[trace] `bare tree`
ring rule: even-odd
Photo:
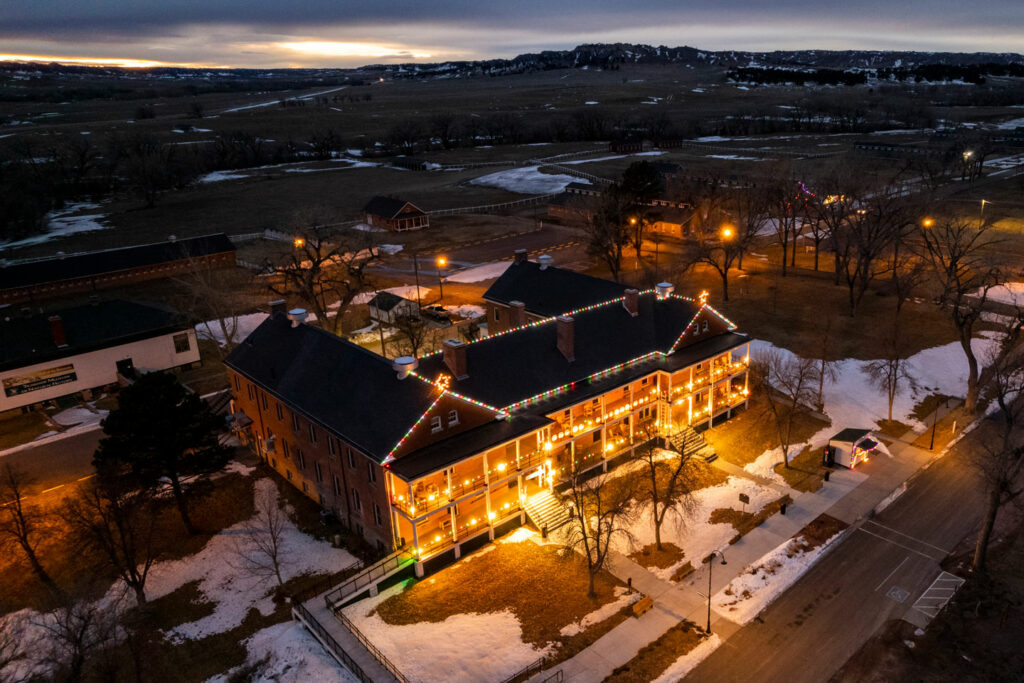
[[[824,384],[826,380],[835,382],[838,377],[837,362],[834,358],[835,352],[835,340],[834,336],[835,320],[834,316],[830,312],[826,317],[824,326],[819,337],[821,344],[819,350],[820,357],[817,377],[818,383],[816,405],[819,412],[824,410],[824,402],[823,398]]]
[[[179,287],[178,307],[202,322],[209,338],[225,340],[223,344],[217,344],[218,352],[223,360],[241,339],[238,321],[240,312],[246,308],[246,292],[251,290],[253,279],[250,273],[240,268],[222,269],[203,268],[197,265],[187,273],[173,280]]]
[[[87,671],[94,668],[96,654],[115,643],[119,634],[119,624],[123,616],[118,601],[101,600],[95,601],[81,600],[68,603],[51,612],[42,615],[34,621],[47,635],[46,642],[48,647],[40,653],[42,662],[49,670],[53,680],[78,681],[86,678]]]
[[[373,245],[368,233],[361,233],[366,237],[340,233],[328,234],[324,226],[313,220],[298,231],[293,248],[276,263],[268,260],[267,267],[277,278],[268,288],[280,296],[299,298],[316,316],[318,327],[335,334],[340,334],[344,313],[357,295],[371,288],[366,268],[379,258],[379,253]]]
[[[613,280],[619,282],[624,246],[629,243],[630,237],[627,214],[628,206],[626,199],[614,184],[602,191],[600,206],[594,211],[586,213],[583,228],[586,244],[586,250],[589,255],[599,258],[608,267]]]
[[[29,481],[24,473],[7,463],[0,474],[0,548],[5,548],[11,545],[17,546],[24,555],[32,570],[43,584],[55,598],[61,598],[63,593],[43,566],[38,556],[37,551],[41,529],[46,523],[47,515],[39,506],[26,502],[24,490]]]
[[[924,252],[941,287],[940,303],[947,309],[968,362],[968,385],[964,408],[969,414],[976,412],[980,390],[980,371],[978,359],[971,345],[975,326],[979,322],[991,290],[1004,281],[1004,276],[993,255],[992,247],[997,243],[988,236],[988,226],[983,225],[976,227],[965,221],[953,218],[932,227],[921,227],[919,234]]]
[[[716,229],[705,223],[695,234],[696,242],[692,257],[695,262],[709,265],[717,272],[721,280],[723,289],[723,301],[729,301],[729,271],[741,256],[746,247],[747,240],[741,239],[736,226],[730,224],[726,224]]]
[[[603,568],[610,552],[613,539],[621,536],[631,543],[633,539],[628,529],[628,524],[634,517],[633,503],[634,494],[627,477],[613,478],[603,473],[590,477],[579,471],[574,471],[570,479],[568,493],[571,505],[571,520],[566,526],[567,531],[566,546],[581,553],[587,562],[589,578],[588,597],[595,597],[594,581],[596,576]]]
[[[242,526],[242,535],[234,550],[241,562],[241,568],[262,580],[275,580],[278,588],[283,588],[285,582],[282,573],[289,563],[288,558],[289,550],[286,540],[286,533],[289,523],[287,515],[279,501],[279,493],[275,485],[271,484],[260,489],[255,498],[255,516]]]
[[[693,460],[690,454],[684,454],[658,448],[652,434],[648,431],[648,439],[640,446],[634,448],[635,460],[643,464],[644,481],[638,492],[638,500],[650,502],[657,550],[662,550],[661,529],[670,513],[678,515],[688,508],[692,508],[693,501],[690,474]]]
[[[796,238],[801,222],[800,218],[803,214],[803,205],[806,200],[802,195],[800,186],[786,176],[780,176],[766,190],[768,198],[768,213],[774,224],[776,237],[782,253],[781,268],[781,274],[784,278],[787,274],[787,261],[791,244],[795,246]]]
[[[867,363],[862,369],[869,379],[871,384],[886,394],[888,405],[888,421],[893,421],[893,406],[896,398],[905,387],[913,390],[916,384],[913,378],[908,372],[906,361],[909,355],[906,343],[900,336],[898,324],[894,324],[886,341],[885,356]]]
[[[391,340],[396,355],[401,356],[405,355],[417,357],[425,347],[430,331],[423,319],[415,315],[402,315],[396,317],[392,324],[395,333]]]
[[[136,488],[128,477],[100,476],[87,483],[76,496],[66,502],[61,514],[68,526],[76,532],[84,545],[98,551],[129,588],[133,591],[140,606],[146,603],[145,584],[150,568],[160,554],[156,530],[157,509],[150,490]]]
[[[977,541],[972,566],[975,571],[985,571],[988,547],[999,511],[1006,503],[1016,500],[1024,491],[1021,474],[1024,469],[1024,442],[1020,430],[1024,417],[1024,355],[1017,350],[991,358],[993,371],[988,386],[991,397],[999,409],[991,418],[988,433],[982,437],[981,447],[971,450],[971,462],[981,475],[986,488],[987,502],[984,517]]]
[[[25,670],[33,668],[27,662],[29,655],[28,648],[24,638],[24,623],[15,618],[8,618],[0,629],[0,680],[9,681],[13,683],[21,683],[30,679],[32,673]]]
[[[802,358],[791,354],[784,354],[778,350],[772,349],[758,355],[752,364],[753,376],[760,385],[767,404],[766,412],[772,419],[783,454],[785,467],[789,468],[789,449],[792,444],[792,431],[795,420],[815,398],[814,383],[818,376],[817,364],[815,360]]]

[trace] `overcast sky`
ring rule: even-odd
[[[264,67],[307,66],[355,66],[371,63],[510,57],[523,52],[569,48],[586,42],[629,42],[718,49],[760,50],[804,48],[1024,52],[1024,0],[818,0],[708,0],[698,3],[687,0],[505,0],[191,0],[0,0],[0,54],[149,60],[164,63]]]

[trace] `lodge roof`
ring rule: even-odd
[[[224,364],[257,384],[292,408],[321,424],[371,457],[381,461],[437,397],[432,386],[414,378],[398,379],[390,361],[366,349],[311,325],[301,324],[294,327],[285,315],[279,313],[267,319],[231,352]]]
[[[525,303],[527,312],[544,317],[554,316],[583,307],[593,305],[623,296],[627,287],[621,284],[593,277],[567,269],[550,266],[542,270],[539,263],[528,261],[517,263],[513,262],[482,296],[486,300],[506,305],[515,300]]]
[[[424,212],[414,205],[406,201],[384,196],[374,196],[364,207],[364,213],[380,216],[387,219],[395,219],[405,206],[409,206],[415,210],[404,215],[412,216],[424,215]]]
[[[70,255],[43,260],[0,267],[0,289],[9,289],[45,283],[90,277],[106,273],[149,266],[190,258],[197,258],[219,253],[235,251],[235,247],[224,233],[209,235]]]
[[[0,307],[0,371],[15,369],[109,347],[189,329],[189,320],[180,313],[159,307],[121,300],[109,300],[92,304],[42,311],[35,309],[31,315],[20,315],[13,306]],[[49,316],[60,315],[68,345],[58,348],[54,340]]]
[[[633,317],[618,300],[573,315],[574,361],[567,361],[557,346],[557,321],[551,319],[466,345],[467,377],[452,380],[452,390],[500,409],[561,386],[586,382],[592,375],[656,352],[667,354],[699,310],[698,304],[681,297],[658,299],[652,291],[640,295],[638,301],[639,314]],[[440,374],[451,374],[440,353],[420,359],[418,372],[431,381]],[[729,339],[740,338],[733,346],[746,341],[746,337],[729,333]]]

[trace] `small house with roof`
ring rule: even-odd
[[[399,319],[418,316],[419,310],[417,303],[388,291],[379,291],[368,303],[370,319],[376,322],[391,325],[395,324]]]
[[[429,216],[423,211],[410,202],[385,196],[375,196],[364,207],[365,220],[368,225],[393,231],[417,230],[429,227]]]
[[[27,309],[17,312],[11,307],[0,307],[0,412],[33,405],[73,394],[85,393],[119,383],[119,377],[129,377],[135,372],[159,371],[198,363],[200,359],[195,330],[184,315],[163,308],[120,300],[111,300],[79,306],[61,308],[43,312],[38,309]]]

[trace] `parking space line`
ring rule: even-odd
[[[909,539],[917,543],[931,547],[943,553],[943,556],[948,555],[950,551],[921,540],[917,538],[904,533],[890,527],[888,527],[872,520],[868,520],[864,523],[870,523],[876,526]]]
[[[861,526],[859,530],[870,535],[914,553],[934,562],[938,562],[938,559],[888,538],[872,532]]]
[[[907,555],[899,565],[890,572],[880,584],[876,587],[875,592],[882,588],[883,585],[910,559]]]

